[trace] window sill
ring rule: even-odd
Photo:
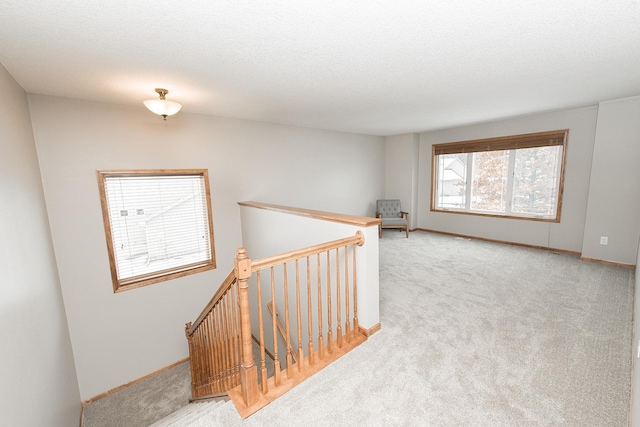
[[[437,209],[433,208],[429,211],[436,213],[441,213],[465,215],[477,216],[508,219],[542,222],[559,223],[560,221],[560,217],[552,218],[538,217],[528,216],[524,216],[508,214],[477,212],[462,211],[450,209]]]

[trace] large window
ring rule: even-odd
[[[142,286],[215,268],[215,255],[208,175],[206,170],[150,170],[146,171],[98,171],[98,176],[104,223],[114,292]]]
[[[436,211],[498,216],[559,222],[560,218],[564,171],[564,163],[568,130],[555,131],[478,140],[457,142],[433,145],[433,164],[431,210]]]

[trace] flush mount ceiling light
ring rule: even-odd
[[[159,95],[159,99],[152,99],[143,101],[144,105],[152,112],[158,115],[162,115],[165,121],[166,117],[173,115],[180,111],[182,105],[176,102],[170,101],[165,99],[165,97],[168,93],[168,89],[156,88],[155,90]]]

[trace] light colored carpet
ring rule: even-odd
[[[103,398],[90,403],[83,408],[82,427],[136,427],[147,426],[154,422],[163,418],[188,404],[191,393],[191,383],[189,362],[184,362],[161,373],[154,375]]]
[[[201,414],[208,411],[213,411],[216,406],[225,402],[207,402],[188,405],[191,397],[191,387],[190,366],[188,361],[152,376],[110,395],[89,404],[83,410],[82,427],[138,427],[150,425],[158,420],[162,420],[164,426],[180,426],[198,419]],[[274,371],[273,359],[267,356],[265,360],[268,376],[272,376]],[[254,341],[254,359],[260,361],[259,347]]]
[[[580,261],[577,257],[545,251],[419,232],[411,233],[409,240],[392,231],[385,231],[380,244],[381,330],[365,343],[243,422],[230,402],[183,424],[187,426],[280,426],[303,425],[325,426],[346,425],[361,426],[390,425],[470,426],[628,426],[630,409],[631,321],[634,276],[631,270]]]
[[[146,426],[183,406],[179,411],[153,425],[157,427],[200,426],[336,426],[421,425],[440,426],[628,426],[630,405],[631,321],[634,276],[631,270],[580,261],[577,257],[544,251],[418,232],[405,239],[403,234],[388,229],[380,243],[381,330],[360,346],[243,422],[231,402],[185,405],[191,392],[188,362],[86,406],[82,427]]]

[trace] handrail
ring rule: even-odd
[[[284,214],[293,215],[333,222],[341,223],[361,227],[369,227],[378,225],[382,219],[368,217],[345,214],[301,208],[257,202],[247,201],[243,202],[237,202],[240,206],[267,210],[277,212]]]
[[[355,236],[336,240],[297,250],[287,252],[273,256],[264,258],[257,260],[252,260],[251,265],[251,273],[267,268],[274,266],[290,261],[333,249],[353,244],[360,246],[364,245],[364,235],[361,231],[357,231]]]
[[[231,271],[225,279],[218,290],[214,295],[198,317],[188,330],[187,329],[189,335],[193,334],[193,333],[222,296],[226,293],[231,286],[235,283],[236,279],[233,269]]]
[[[336,240],[296,250],[257,260],[252,260],[251,271],[253,272],[299,258],[336,248],[356,243],[359,247],[364,244],[364,235],[361,231],[357,231],[355,236]],[[194,332],[219,299],[229,288],[237,280],[232,269],[217,291],[188,330],[189,335]]]
[[[228,392],[243,419],[367,339],[358,326],[356,247],[364,245],[364,232],[358,231],[352,236],[252,261],[248,256],[245,248],[238,248],[233,268],[193,324],[188,323],[185,329],[189,345],[193,399],[200,399]],[[265,358],[266,353],[264,331],[263,296],[271,295],[271,302],[267,303],[272,324],[273,356],[273,372],[269,375]],[[286,340],[286,363],[278,357],[278,332]],[[259,336],[255,337],[251,319],[255,314]],[[254,342],[257,338],[260,356],[254,357]],[[303,348],[303,331],[307,332],[307,353]],[[283,323],[279,318],[276,307],[284,308]],[[297,334],[297,349],[292,348],[290,339]],[[271,278],[261,282],[261,272]],[[250,305],[258,308],[258,313],[251,313]],[[285,363],[286,369],[282,370],[281,363]]]

